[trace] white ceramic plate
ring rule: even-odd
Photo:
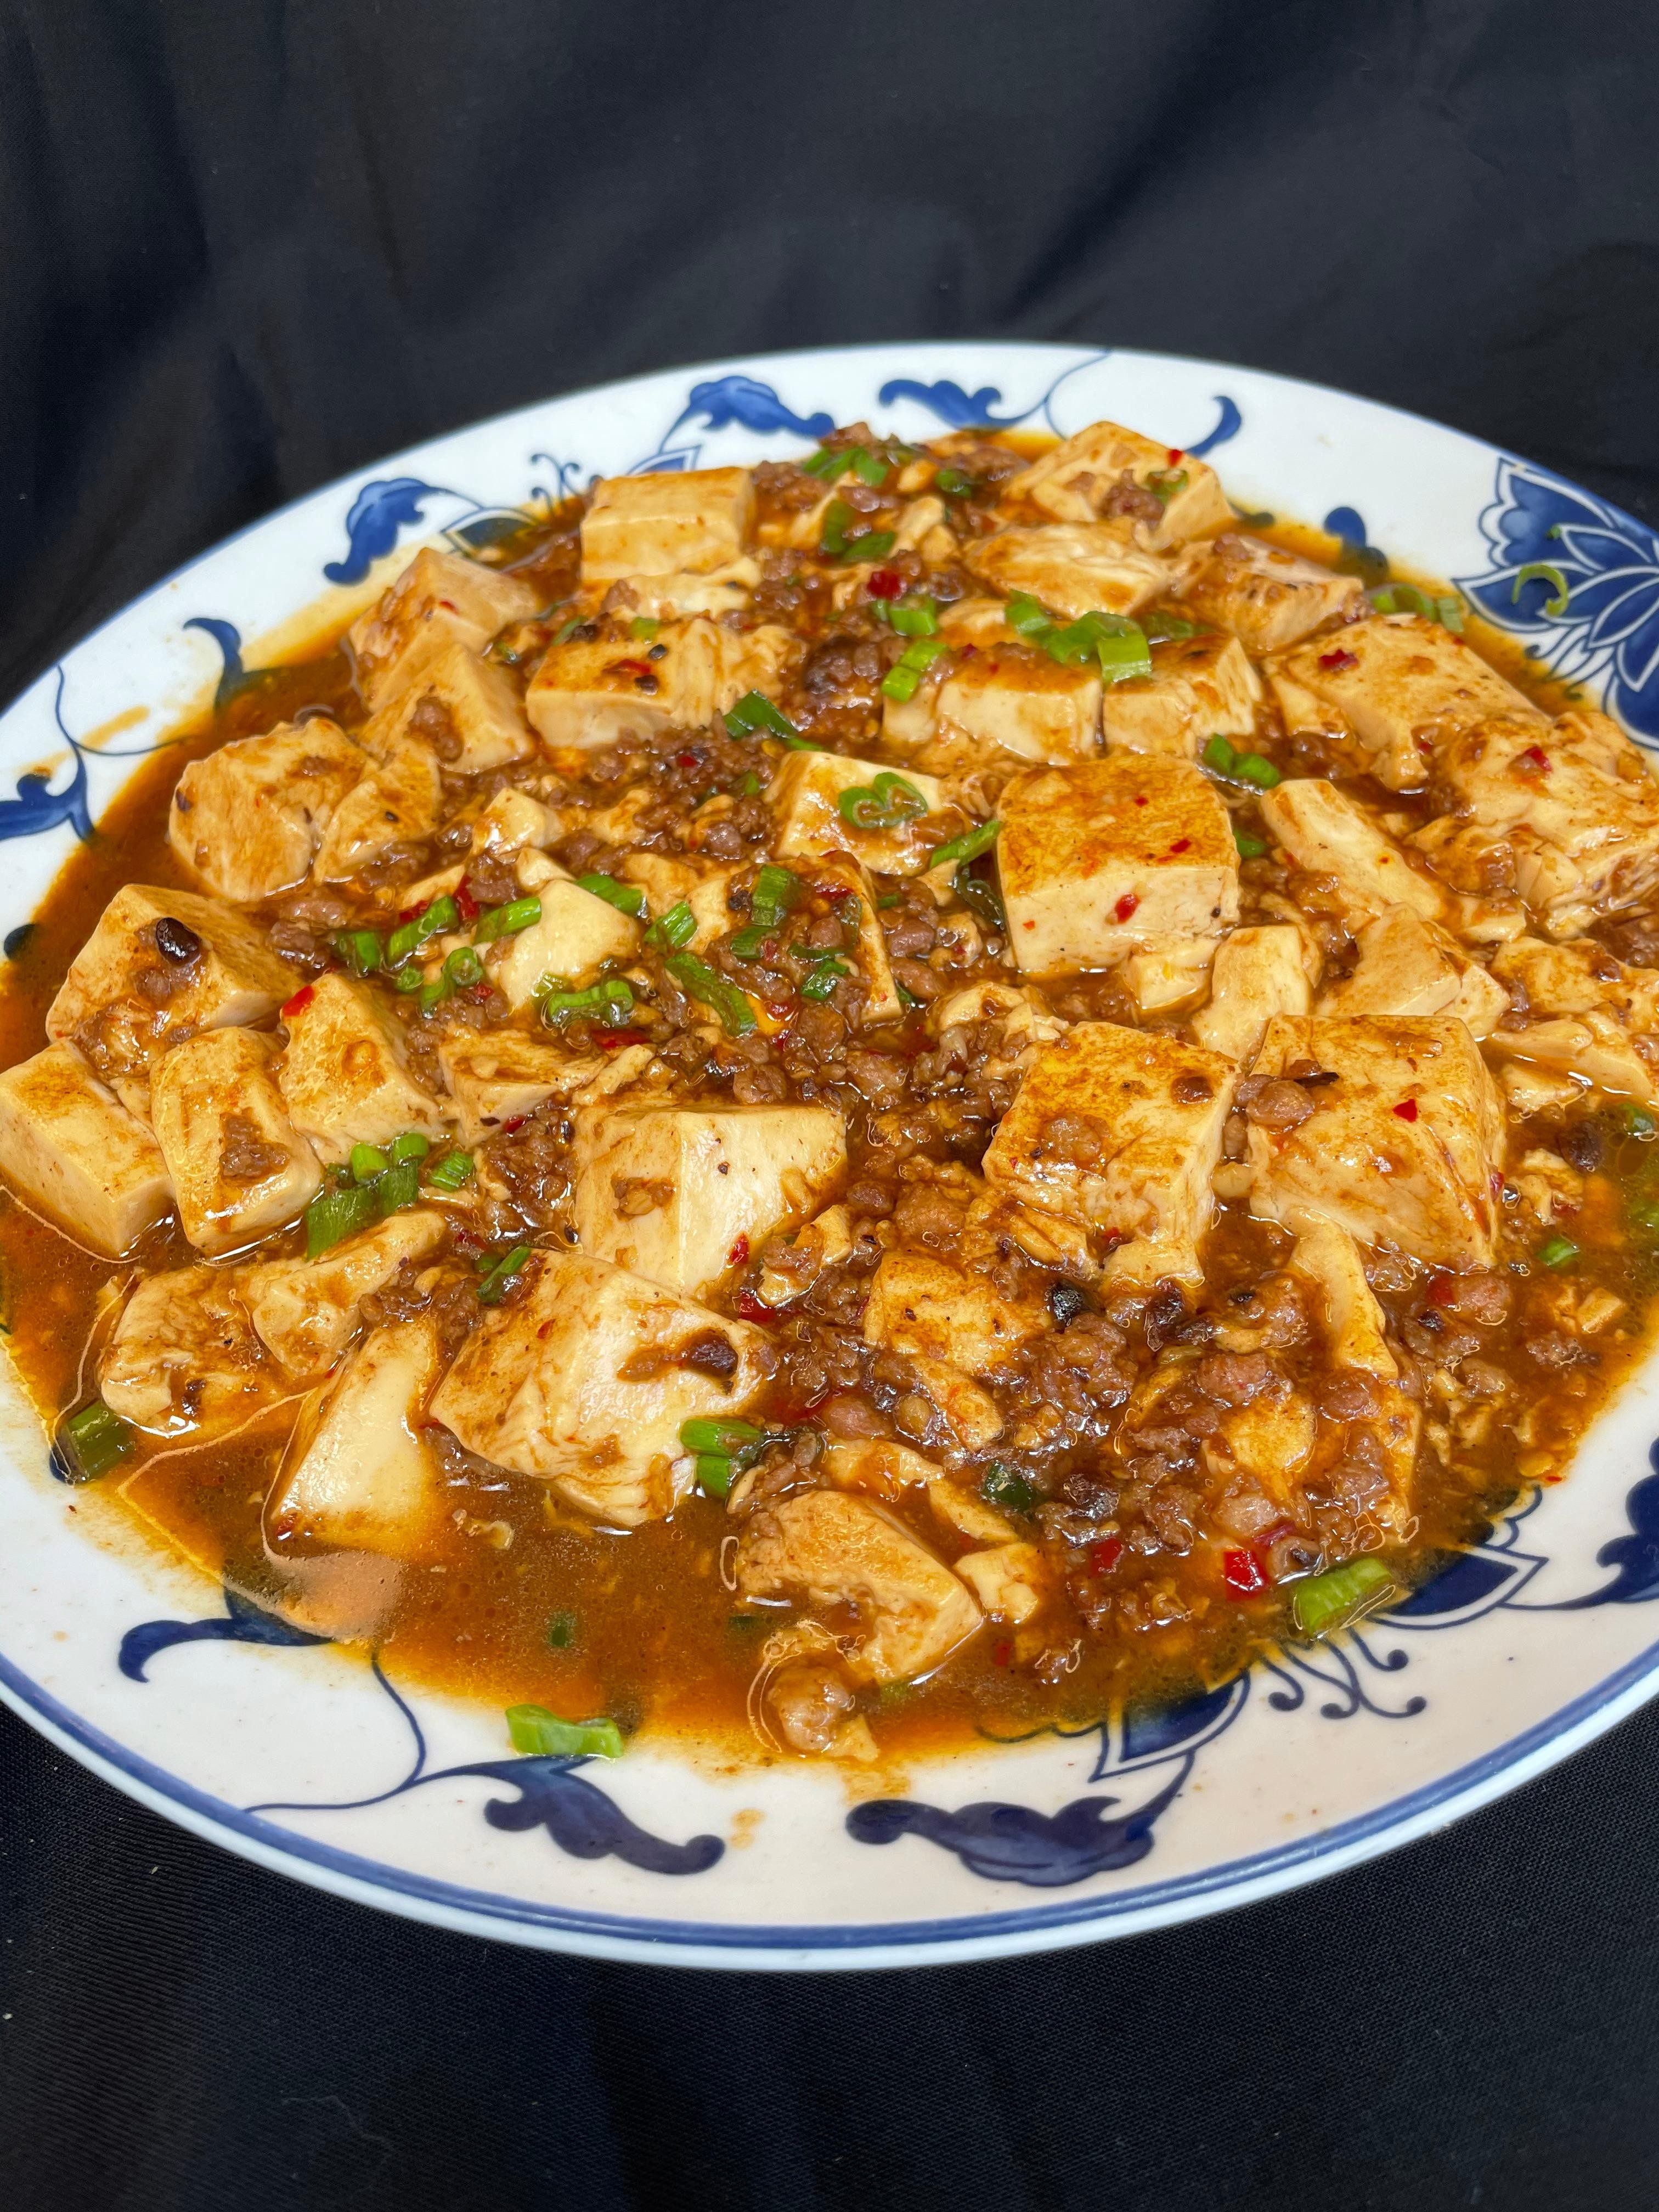
[[[1331,1645],[1287,1649],[1237,1683],[1149,1723],[1105,1725],[914,1768],[906,1796],[855,1802],[839,1773],[793,1764],[744,1771],[641,1747],[614,1765],[514,1755],[495,1712],[417,1692],[246,1607],[131,1536],[108,1501],[52,1480],[41,1429],[7,1372],[0,1389],[0,1696],[70,1753],[151,1808],[270,1868],[422,1920],[557,1949],[726,1966],[868,1966],[1021,1953],[1157,1926],[1266,1895],[1398,1845],[1514,1787],[1605,1730],[1659,1687],[1659,1478],[1650,1468],[1657,1362],[1589,1435],[1569,1482],[1523,1495],[1483,1541],[1405,1605]],[[859,418],[911,438],[986,422],[1072,431],[1106,416],[1198,453],[1213,453],[1235,503],[1314,522],[1459,586],[1554,670],[1577,678],[1644,743],[1659,743],[1659,538],[1616,508],[1474,440],[1351,397],[1244,370],[1153,356],[1018,344],[936,344],[811,352],[669,373],[554,401],[437,441],[293,506],[182,569],[68,655],[0,719],[0,840],[7,840],[0,933],[20,926],[126,775],[230,666],[265,665],[326,586],[342,612],[372,598],[424,538],[476,542],[503,513],[581,486],[594,473],[715,465],[802,453],[832,423]],[[1572,586],[1566,612],[1551,618],[1552,586],[1518,574],[1530,562],[1553,562]]]

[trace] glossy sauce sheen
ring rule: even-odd
[[[732,1525],[720,1503],[693,1495],[668,1520],[623,1535],[590,1528],[540,1481],[474,1467],[451,1478],[449,1516],[379,1642],[394,1674],[506,1704],[529,1699],[567,1716],[609,1713],[625,1727],[697,1735],[757,1756],[744,1708],[761,1644],[781,1616],[734,1596],[721,1577],[721,1549]],[[1144,1601],[1086,1630],[1076,1615],[1040,1641],[1076,1647],[1071,1665],[1041,1678],[1030,1641],[991,1623],[929,1680],[864,1698],[882,1754],[902,1756],[1056,1723],[1074,1728],[1107,1712],[1222,1680],[1286,1631],[1285,1593],[1234,1603],[1217,1575],[1214,1544],[1103,1566],[1139,1581]],[[135,775],[87,845],[70,860],[8,967],[0,1006],[0,1065],[40,1049],[46,1008],[108,899],[126,882],[185,885],[167,839],[167,805],[183,761],[320,708],[355,729],[364,720],[348,650],[326,639],[312,657],[245,681],[210,716]],[[1533,1406],[1527,1444],[1544,1480],[1569,1458],[1574,1437],[1644,1351],[1658,1276],[1650,1244],[1627,1228],[1626,1199],[1659,1149],[1623,1134],[1605,1109],[1596,1121],[1602,1152],[1574,1223],[1579,1285],[1604,1285],[1626,1304],[1620,1321],[1596,1336],[1591,1360],[1554,1372],[1528,1364],[1521,1346],[1558,1279],[1536,1266],[1513,1276],[1514,1311],[1481,1346]],[[147,1530],[259,1601],[282,1603],[261,1544],[261,1507],[287,1432],[280,1415],[231,1440],[183,1452],[149,1441],[109,1480]],[[82,1401],[82,1359],[106,1285],[196,1257],[168,1223],[119,1265],[93,1257],[8,1194],[0,1197],[0,1251],[8,1345],[43,1418]],[[1515,1492],[1517,1444],[1501,1421],[1480,1442],[1419,1457],[1413,1501],[1419,1525],[1407,1553],[1389,1554],[1401,1579],[1419,1576]],[[1223,1206],[1206,1245],[1203,1311],[1225,1310],[1230,1292],[1281,1263],[1290,1239],[1236,1202]],[[550,605],[577,589],[573,515],[563,512],[497,550]],[[1566,703],[1504,639],[1483,630],[1478,649],[1550,714]],[[1112,978],[1083,976],[1048,994],[1076,1001],[1073,1014],[1130,1019]],[[857,714],[831,704],[813,726],[820,742],[880,760]],[[799,1420],[800,1363],[792,1351],[763,1407]],[[827,631],[827,577],[814,569],[798,622]],[[1331,540],[1278,525],[1261,534],[1328,562]],[[912,1059],[931,1042],[921,1010],[907,1018],[895,1049]],[[1422,1275],[1412,1290],[1383,1297],[1394,1321],[1421,1310]],[[896,1508],[939,1552],[939,1525],[908,1498]],[[1364,796],[1426,820],[1426,806],[1359,783]],[[623,783],[583,787],[571,780],[573,801],[606,804]],[[716,1305],[748,1313],[740,1267]],[[1011,968],[990,960],[951,976],[952,988]],[[1317,1366],[1307,1347],[1284,1355],[1293,1378]],[[890,1435],[896,1392],[871,1399]],[[853,1125],[849,1176],[857,1183],[865,1150]],[[273,1254],[298,1249],[292,1235],[272,1241]],[[1273,723],[1264,719],[1260,744],[1274,751]],[[1149,1355],[1132,1341],[1130,1358],[1144,1373]],[[1524,1238],[1504,1252],[1526,1265]]]

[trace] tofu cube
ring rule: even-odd
[[[441,795],[441,777],[436,757],[428,745],[406,737],[392,746],[386,757],[357,782],[336,809],[319,844],[313,872],[318,883],[343,882],[352,877],[392,844],[423,839],[437,827]]]
[[[338,1244],[313,1261],[303,1258],[265,1262],[251,1267],[241,1275],[240,1288],[254,1330],[268,1351],[290,1376],[300,1378],[325,1374],[357,1331],[362,1299],[386,1289],[404,1266],[428,1257],[441,1243],[447,1225],[443,1213],[432,1207],[414,1207],[394,1214]]]
[[[1362,1369],[1384,1380],[1398,1379],[1398,1363],[1385,1340],[1386,1318],[1364,1276],[1362,1252],[1352,1236],[1327,1220],[1316,1220],[1297,1237],[1288,1263],[1291,1271],[1314,1288],[1322,1316],[1326,1350],[1339,1367]]]
[[[1271,835],[1300,871],[1334,878],[1349,920],[1364,922],[1399,904],[1430,921],[1441,918],[1449,905],[1445,890],[1413,865],[1403,849],[1381,830],[1357,802],[1322,778],[1288,779],[1262,796],[1260,808]]]
[[[1152,551],[1164,551],[1201,533],[1227,527],[1233,516],[1216,471],[1198,458],[1165,447],[1129,428],[1103,420],[1066,439],[1004,486],[1001,500],[1009,506],[1022,501],[1060,521],[1085,522],[1125,512],[1133,520],[1136,542]],[[1158,504],[1156,515],[1140,512],[1149,493]]]
[[[1488,1036],[1508,1010],[1510,998],[1504,988],[1444,930],[1403,907],[1391,908],[1358,932],[1359,961],[1351,975],[1325,993],[1317,1008],[1321,1016],[1379,1014],[1423,1016],[1443,1013],[1463,1019],[1477,1038]]]
[[[703,574],[684,571],[659,574],[631,574],[611,586],[605,603],[629,613],[662,622],[702,615],[715,617],[745,608],[761,580],[760,564],[747,554]]]
[[[1213,1218],[1211,1182],[1238,1072],[1231,1060],[1166,1036],[1103,1023],[1085,1023],[1037,1052],[981,1163],[986,1181],[1000,1196],[1086,1231],[1109,1279],[1142,1284],[1166,1277],[1194,1284],[1203,1279],[1197,1244]]]
[[[898,1248],[884,1253],[871,1285],[862,1327],[866,1341],[909,1356],[946,1362],[971,1375],[981,1376],[1003,1365],[1020,1346],[1051,1325],[1045,1302],[1035,1298],[1013,1302],[1000,1296],[986,1275],[971,1272],[930,1253]]]
[[[811,868],[804,872],[817,891],[836,896],[837,910],[849,918],[856,908],[857,942],[852,954],[868,987],[858,1022],[862,1028],[902,1018],[906,1009],[898,995],[877,903],[878,895],[868,870],[849,853],[830,853],[820,855]],[[729,927],[732,917],[722,912],[715,933]],[[692,939],[695,947],[707,940],[701,937]],[[721,885],[720,900],[724,907],[725,886]]]
[[[1267,1020],[1276,1014],[1305,1015],[1311,1011],[1311,993],[1300,932],[1290,924],[1271,924],[1236,929],[1218,946],[1211,970],[1209,1002],[1192,1017],[1190,1026],[1194,1038],[1203,1047],[1241,1063],[1255,1056]]]
[[[1194,997],[1205,988],[1218,945],[1216,938],[1168,938],[1127,956],[1120,971],[1142,1017],[1163,1012]]]
[[[393,1559],[416,1559],[428,1550],[447,1504],[443,1475],[422,1434],[425,1407],[442,1369],[437,1325],[424,1316],[375,1328],[352,1352],[336,1382],[302,1415],[265,1503],[265,1540],[277,1559],[290,1543],[374,1553]]]
[[[410,681],[423,661],[455,645],[477,653],[507,624],[531,620],[541,609],[538,591],[524,580],[462,556],[424,548],[386,591],[374,608],[354,623],[347,635],[356,657],[359,690],[373,710]]]
[[[1026,761],[1068,763],[1098,753],[1102,686],[1097,669],[1063,666],[1044,653],[1013,644],[977,650],[970,658],[957,659],[938,690],[935,704],[937,721],[947,735],[957,732],[978,746],[994,748]]]
[[[1129,616],[1167,593],[1171,580],[1169,564],[1135,544],[1131,524],[1117,521],[1057,523],[1032,527],[1012,526],[972,543],[963,557],[974,574],[1005,598],[1018,593],[1029,593],[1055,614],[1073,619],[1092,610]]]
[[[325,1164],[343,1163],[356,1143],[385,1146],[406,1131],[417,1129],[434,1139],[447,1134],[447,1115],[440,1102],[410,1076],[404,1063],[403,1036],[398,1025],[367,989],[337,973],[322,975],[289,1003],[283,1014],[288,1042],[278,1071],[278,1081],[290,1118]]]
[[[519,692],[504,670],[457,643],[428,656],[407,684],[396,688],[360,733],[360,745],[378,761],[388,762],[405,740],[425,745],[454,774],[477,775],[522,760],[535,750],[535,740],[526,721]]]
[[[1276,1079],[1303,1062],[1336,1077],[1302,1091],[1312,1111],[1294,1127],[1250,1123],[1251,1211],[1300,1233],[1309,1224],[1328,1221],[1364,1243],[1389,1243],[1425,1264],[1468,1267],[1491,1264],[1498,1219],[1493,1187],[1503,1147],[1504,1123],[1499,1095],[1467,1024],[1449,1017],[1277,1017],[1268,1023],[1252,1074]]]
[[[1458,637],[1431,619],[1399,615],[1372,617],[1346,625],[1336,635],[1301,645],[1276,662],[1268,672],[1287,730],[1315,730],[1353,737],[1369,757],[1370,772],[1392,790],[1414,790],[1429,781],[1437,748],[1446,738],[1493,714],[1534,712],[1528,700]]]
[[[478,814],[473,824],[472,852],[476,854],[492,848],[499,852],[544,848],[558,841],[565,828],[559,813],[523,792],[508,786],[495,793]]]
[[[199,894],[132,883],[116,894],[70,967],[46,1017],[46,1035],[56,1042],[72,1037],[110,1079],[142,1074],[173,1037],[221,1025],[253,1024],[266,1018],[287,998],[294,984],[293,972],[270,950],[261,932],[230,905]],[[179,960],[160,949],[164,941],[187,956]],[[184,938],[174,927],[156,933],[161,922],[184,926]]]
[[[624,963],[635,957],[641,935],[639,922],[572,880],[555,876],[542,884],[537,892],[541,906],[540,920],[502,941],[489,964],[489,981],[504,994],[514,1012],[532,1002],[544,975],[576,985],[585,984],[607,963]]]
[[[1226,810],[1207,779],[1195,767],[1152,756],[1123,754],[1067,769],[1048,769],[1024,776],[1004,792],[998,863],[1013,955],[1023,973],[1050,976],[1109,967],[1128,954],[1170,939],[1219,935],[1238,915],[1238,855]]]
[[[1558,945],[1525,937],[1498,949],[1492,957],[1492,975],[1502,984],[1517,986],[1533,1014],[1548,1017],[1580,1016],[1594,1011],[1610,1014],[1635,1033],[1659,1034],[1659,970],[1625,965],[1593,941]]]
[[[754,532],[753,480],[746,469],[730,467],[712,470],[659,472],[603,478],[595,484],[580,529],[583,585],[606,585],[628,577],[705,573],[721,568],[750,549]]]
[[[628,637],[573,639],[550,648],[531,683],[526,701],[527,717],[549,746],[586,750],[611,744],[625,736],[647,737],[667,727],[703,727],[752,690],[772,694],[799,648],[789,633],[773,624],[743,632],[730,630],[703,617],[680,623],[666,625],[649,646]]]
[[[175,790],[167,823],[171,846],[182,865],[218,896],[235,902],[252,902],[305,881],[332,813],[368,766],[363,752],[333,721],[319,715],[299,726],[285,723],[268,733],[228,743],[184,769]]]
[[[1364,595],[1362,582],[1265,542],[1229,532],[1208,544],[1194,546],[1177,568],[1177,590],[1181,601],[1206,620],[1234,633],[1251,653],[1261,653],[1290,647],[1324,624],[1359,606]]]
[[[1255,668],[1237,639],[1212,632],[1152,646],[1151,677],[1131,678],[1107,688],[1102,704],[1102,726],[1106,747],[1194,762],[1212,734],[1248,741],[1254,736],[1263,690]]]
[[[313,1148],[294,1127],[272,1071],[280,1048],[271,1036],[243,1029],[222,1027],[176,1045],[155,1067],[151,1096],[152,1125],[174,1188],[181,1229],[195,1249],[215,1256],[243,1248],[297,1218],[321,1185],[321,1173]]]
[[[233,1428],[276,1399],[289,1386],[267,1358],[254,1332],[241,1291],[240,1271],[198,1264],[140,1279],[124,1308],[97,1365],[98,1388],[112,1411],[149,1433],[167,1436]]]
[[[739,1415],[769,1371],[769,1347],[758,1329],[724,1317],[637,1275],[588,1255],[543,1249],[526,1265],[524,1291],[484,1315],[433,1399],[431,1411],[467,1448],[515,1472],[547,1480],[575,1509],[610,1525],[630,1528],[667,1516],[691,1479],[679,1431],[688,1419]]]
[[[575,1116],[574,1211],[580,1248],[677,1291],[697,1295],[747,1261],[773,1231],[805,1220],[837,1192],[846,1173],[846,1134],[842,1115],[828,1108],[809,1105],[710,1107],[609,1102],[580,1109]]]
[[[507,1028],[478,1032],[459,1029],[449,1031],[438,1047],[443,1077],[459,1115],[459,1139],[466,1146],[483,1143],[507,1123],[525,1118],[550,1097],[569,1098],[602,1073],[617,1056],[599,1052],[580,1054],[556,1042]]]
[[[810,860],[832,849],[849,853],[873,874],[912,875],[923,872],[935,847],[943,841],[937,825],[930,829],[924,816],[887,829],[861,829],[844,819],[838,804],[844,792],[872,788],[878,775],[895,773],[878,763],[822,750],[791,752],[779,763],[767,793],[776,826],[774,852],[780,860]],[[902,778],[923,801],[930,817],[945,805],[943,787],[934,777],[907,769]]]
[[[173,1194],[166,1162],[149,1130],[101,1084],[71,1046],[58,1042],[0,1073],[0,1161],[8,1179],[35,1205],[98,1251],[113,1258],[125,1253],[172,1206]]]

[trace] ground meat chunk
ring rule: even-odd
[[[1247,1406],[1280,1380],[1273,1364],[1262,1353],[1221,1353],[1210,1354],[1198,1364],[1197,1376],[1199,1386],[1210,1396],[1231,1406]]]
[[[793,1749],[807,1753],[823,1753],[832,1746],[842,1724],[856,1708],[856,1696],[837,1670],[828,1663],[799,1662],[781,1668],[773,1675],[767,1687],[767,1703],[780,1734]]]
[[[288,1163],[288,1155],[283,1148],[266,1140],[250,1115],[234,1111],[225,1118],[218,1172],[225,1182],[241,1186],[253,1185],[280,1171]]]
[[[1237,1089],[1237,1103],[1249,1121],[1260,1127],[1282,1132],[1295,1129],[1310,1117],[1315,1110],[1314,1102],[1298,1083],[1285,1079],[1250,1076],[1243,1079]]]

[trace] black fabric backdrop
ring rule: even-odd
[[[0,0],[0,696],[176,563],[267,508],[410,441],[562,389],[722,353],[842,340],[1002,333],[1169,348],[1303,374],[1417,409],[1540,459],[1659,520],[1659,158],[1652,125],[1659,13],[1641,0],[1227,5],[1227,0],[796,8],[520,0]],[[1659,2203],[1659,1714],[1650,1714],[1507,1803],[1376,1866],[1227,1919],[1042,1960],[848,1980],[708,1977],[589,1965],[495,1948],[380,1917],[252,1870],[131,1807],[0,1714],[0,2198],[21,2208],[659,2206],[1163,2208],[1163,2212],[1620,2208]]]

